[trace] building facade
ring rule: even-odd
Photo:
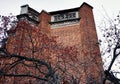
[[[57,11],[51,12],[42,11],[40,14],[39,19],[40,23],[39,24],[40,28],[42,28],[45,33],[49,33],[54,36],[58,36],[57,41],[57,42],[62,43],[63,43],[64,46],[77,46],[79,50],[79,61],[83,63],[83,67],[81,68],[80,68],[83,75],[82,78],[83,82],[86,82],[86,80],[90,80],[90,78],[95,78],[95,80],[99,81],[100,84],[102,84],[101,81],[102,83],[103,74],[99,74],[104,72],[103,71],[103,70],[101,57],[99,48],[98,41],[95,24],[94,18],[93,11],[92,12],[93,7],[86,3],[83,3],[80,7],[71,9]],[[88,74],[92,74],[91,75],[87,76]],[[81,84],[83,84],[82,82]],[[87,71],[84,71],[85,70]]]
[[[26,18],[27,19],[32,23],[36,24],[42,31],[43,32],[49,36],[56,36],[57,38],[56,37],[57,42],[62,44],[64,46],[75,46],[78,50],[78,55],[76,63],[71,63],[71,67],[67,65],[69,73],[78,79],[80,79],[80,84],[102,84],[103,78],[104,78],[103,71],[102,62],[99,48],[97,35],[95,25],[93,11],[92,12],[93,7],[86,3],[83,3],[80,7],[68,9],[56,11],[51,12],[41,11],[40,13],[31,8],[27,5],[21,6],[21,14],[17,16],[19,20]],[[72,69],[72,65],[76,66],[78,70],[75,73],[76,68],[74,69]],[[68,83],[62,83],[65,84],[70,84],[69,80]]]

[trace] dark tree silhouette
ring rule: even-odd
[[[103,40],[102,38],[100,41],[102,48],[101,51],[102,49],[102,55],[104,60],[103,63],[104,61],[104,66],[106,70],[105,71],[105,79],[103,84],[105,84],[106,80],[109,80],[115,84],[120,84],[120,78],[119,80],[118,76],[120,73],[120,62],[119,64],[120,59],[119,61],[120,55],[120,16],[119,14],[116,18],[116,19],[113,20],[109,18],[110,17],[104,19],[99,27],[101,30],[103,34],[103,38],[102,36]],[[114,66],[118,67],[115,69],[111,67],[116,67]],[[102,44],[103,44],[105,45],[102,46]]]
[[[77,45],[73,46],[63,46],[63,44],[55,42],[57,37],[49,35],[44,34],[41,29],[37,26],[24,19],[20,21],[19,21],[17,25],[12,25],[10,29],[9,26],[3,25],[6,27],[2,27],[0,28],[4,30],[3,33],[3,37],[1,40],[2,45],[0,49],[0,83],[7,84],[7,83],[14,84],[22,83],[35,84],[81,84],[86,82],[86,84],[99,84],[100,80],[96,80],[94,76],[92,75],[99,74],[99,78],[103,77],[103,72],[98,70],[100,69],[99,62],[97,60],[98,55],[97,51],[92,51],[92,49],[90,53],[94,55],[90,57],[87,57],[88,52],[89,53],[88,49],[84,49],[82,46],[81,49],[82,54],[86,55],[84,61],[80,61],[80,50],[78,54],[78,47]],[[89,66],[93,66],[93,65],[98,68],[94,71],[99,73],[92,73],[91,75],[91,71],[88,70]],[[82,75],[85,78],[87,79],[82,79]],[[10,23],[9,16],[8,23]],[[84,76],[85,73],[86,76]]]
[[[0,58],[1,64],[0,69],[1,83],[5,83],[6,84],[7,82],[12,83],[27,83],[46,84],[44,83],[51,84],[59,84],[63,82],[66,82],[71,81],[71,83],[76,84],[78,84],[80,81],[80,76],[79,79],[78,79],[74,77],[73,73],[69,73],[68,68],[66,67],[74,65],[73,62],[77,60],[75,57],[77,56],[77,48],[69,46],[68,47],[64,47],[60,44],[58,44],[55,40],[56,37],[47,36],[46,34],[42,33],[42,31],[35,25],[26,20],[20,20],[16,26],[12,26],[9,30],[6,23],[5,27],[1,27],[1,28],[5,28],[4,31],[5,34],[6,32],[6,37],[4,33],[3,36],[4,38],[1,39],[1,43],[2,43],[0,50]],[[77,66],[74,66],[76,71],[79,70],[75,67]],[[11,17],[7,17],[10,19],[11,19]],[[8,23],[10,23],[9,20]]]

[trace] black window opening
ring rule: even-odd
[[[52,22],[56,22],[69,20],[76,19],[77,17],[77,16],[76,12],[71,12],[67,13],[59,14],[52,16],[54,17],[54,21]]]

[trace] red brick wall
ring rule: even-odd
[[[51,18],[49,14],[47,12],[43,11],[42,11],[39,16],[39,22],[40,20],[39,26],[43,32],[45,32],[47,35],[50,31],[50,24],[49,23]]]
[[[68,25],[60,27],[55,28],[51,28],[50,31],[51,31],[50,34],[54,36],[58,36],[57,41],[58,42],[59,42],[66,46],[74,46],[74,45],[78,47],[79,49],[79,58],[78,56],[79,60],[85,65],[81,68],[82,76],[83,74],[82,78],[82,82],[86,82],[91,75],[92,76],[97,80],[97,81],[102,82],[103,73],[103,70],[101,57],[99,47],[97,43],[98,43],[98,41],[96,31],[95,25],[94,18],[92,10],[92,7],[87,4],[84,3],[80,8],[79,11],[80,21],[79,23],[75,25],[75,24],[70,26]],[[42,25],[44,24],[43,22]],[[89,77],[88,74],[90,75]],[[100,74],[101,72],[102,74]]]
[[[56,28],[51,28],[50,24],[49,24],[51,17],[47,12],[43,11],[41,13],[39,17],[40,22],[39,24],[39,28],[45,33],[49,35],[56,36],[58,37],[57,40],[58,43],[62,43],[65,46],[76,46],[78,48],[79,54],[77,58],[79,60],[75,62],[77,63],[71,63],[76,66],[77,66],[77,69],[80,69],[75,71],[80,71],[79,73],[74,71],[76,68],[72,69],[74,68],[69,66],[67,67],[71,67],[67,70],[73,75],[77,77],[76,78],[80,76],[80,83],[82,84],[86,84],[87,82],[88,81],[93,79],[100,83],[101,84],[102,84],[103,72],[102,62],[100,54],[99,46],[97,45],[97,41],[98,41],[96,32],[94,19],[93,16],[92,7],[87,4],[84,3],[80,8],[79,10],[80,22],[76,24],[72,25],[68,25]],[[89,82],[88,84],[93,84]],[[10,83],[12,84],[12,82]],[[97,82],[96,84],[98,84]],[[16,81],[16,78],[15,79]]]

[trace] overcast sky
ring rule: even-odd
[[[0,0],[1,1],[0,4],[0,15],[9,15],[11,13],[14,15],[18,15],[20,12],[20,6],[27,4],[30,4],[28,5],[39,12],[41,12],[41,10],[45,10],[49,12],[49,11],[53,11],[66,9],[77,7],[79,7],[83,2],[87,2],[89,4],[94,7],[94,14],[96,22],[96,24],[98,23],[104,14],[103,13],[104,10],[106,10],[106,11],[110,17],[112,17],[116,15],[116,13],[117,15],[120,9],[120,0]]]
[[[33,8],[39,12],[44,9],[45,10],[49,12],[49,11],[53,11],[58,10],[71,8],[78,7],[84,2],[86,2],[94,7],[95,16],[96,18],[96,14],[99,18],[98,14],[99,15],[101,15],[101,11],[103,11],[103,7],[105,9],[110,16],[114,16],[115,12],[118,12],[120,9],[120,0],[1,0],[0,5],[0,15],[9,15],[11,13],[14,15],[18,15],[20,12],[20,6],[25,4],[29,4],[29,6]]]
[[[98,11],[101,10],[102,5],[104,7],[106,11],[111,12],[113,14],[112,12],[117,11],[119,11],[120,9],[120,0],[1,0],[0,5],[0,14],[4,15],[8,15],[10,13],[14,13],[12,14],[16,15],[20,13],[20,6],[25,4],[29,4],[29,6],[35,9],[39,12],[43,9],[47,11],[53,11],[62,9],[71,8],[78,7],[84,2],[86,2],[94,7],[94,9]]]

